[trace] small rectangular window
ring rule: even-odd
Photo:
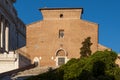
[[[64,30],[59,30],[59,38],[64,38]]]

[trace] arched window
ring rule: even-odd
[[[39,65],[39,58],[37,57],[35,57],[33,61],[34,61],[34,65],[37,66]]]
[[[65,51],[61,49],[62,50],[58,50],[56,54],[56,56],[65,56]]]

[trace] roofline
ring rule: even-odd
[[[42,22],[44,20],[39,20],[28,24],[26,24],[26,27],[30,25],[34,24],[38,22]]]
[[[83,8],[49,8],[45,7],[47,8],[42,8],[38,9],[41,11],[42,10],[59,10],[72,9],[82,9],[82,15],[83,13]]]

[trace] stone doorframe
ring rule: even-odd
[[[65,49],[61,48],[59,49],[55,52],[56,60],[55,58],[56,64],[56,66],[60,66],[58,63],[58,59],[60,58],[64,58],[65,59],[65,63],[67,63],[68,59],[67,58],[68,55]],[[59,53],[60,52],[62,53]]]

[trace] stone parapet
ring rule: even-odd
[[[5,53],[4,54],[0,54],[0,61],[15,61],[17,57],[17,54],[14,54],[14,52],[10,52],[9,54]]]

